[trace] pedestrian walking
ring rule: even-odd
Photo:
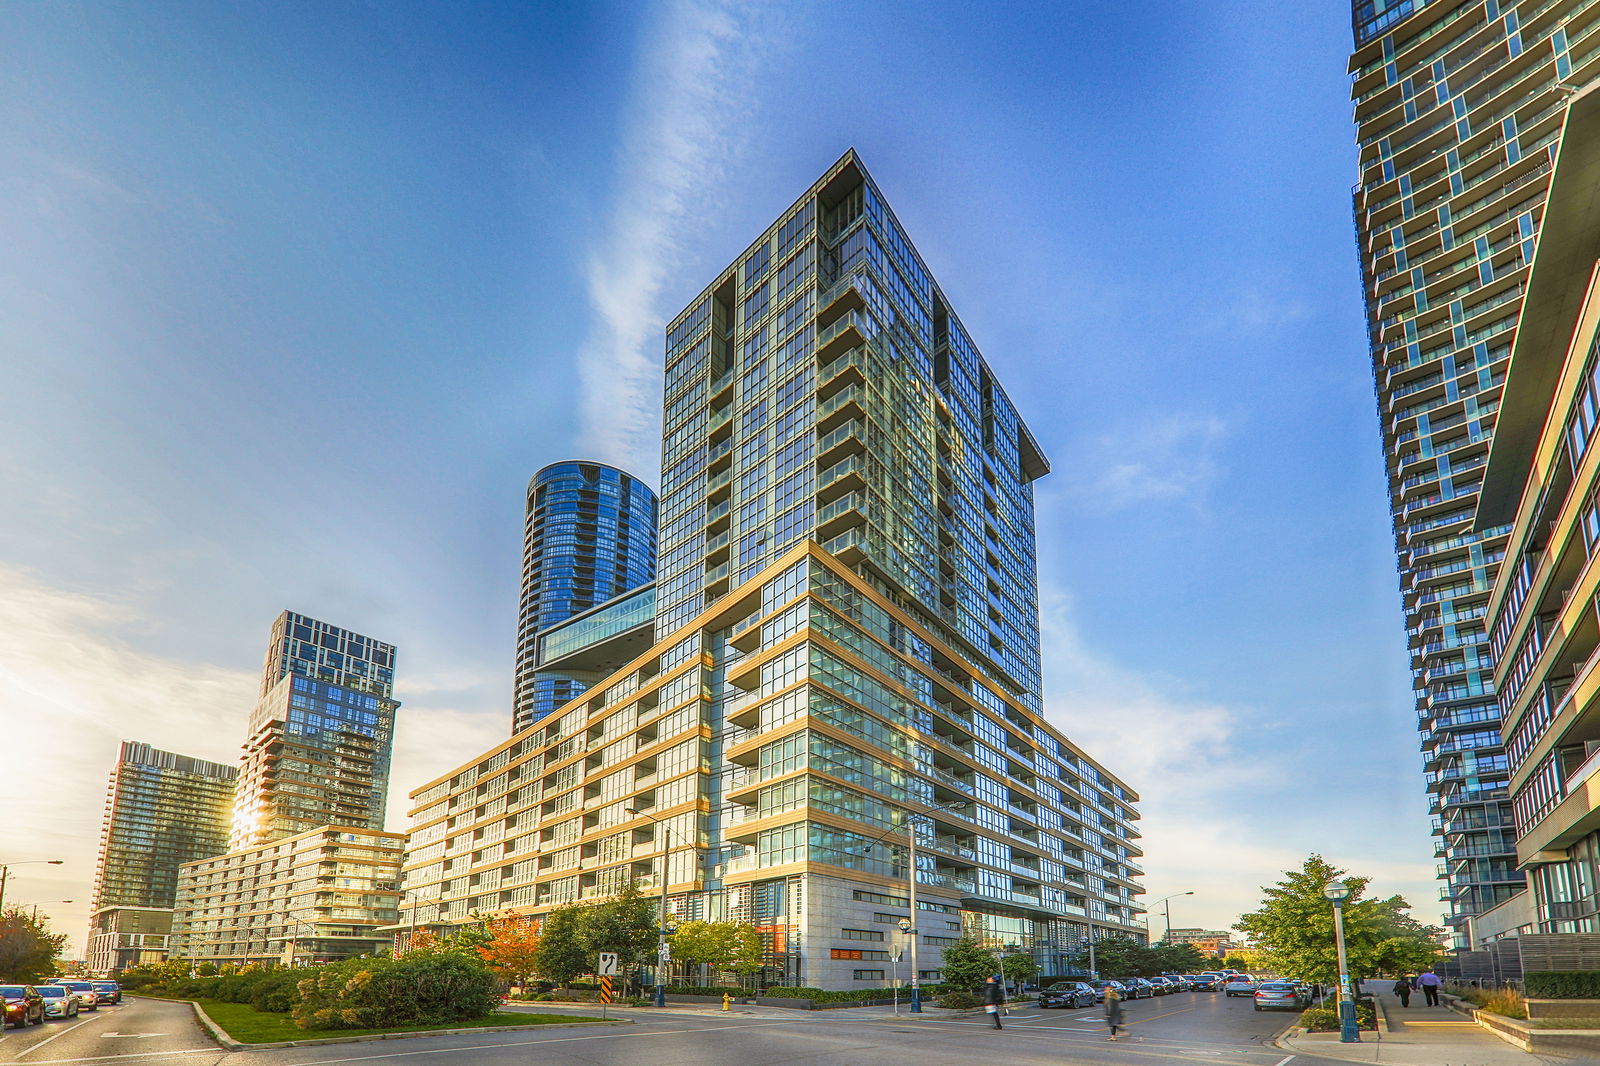
[[[984,991],[985,1010],[991,1018],[995,1029],[1003,1028],[1000,1017],[1000,1008],[1004,1001],[1003,990],[997,978],[991,974],[986,980]]]
[[[1418,976],[1416,983],[1424,993],[1426,1006],[1439,1006],[1439,989],[1442,984],[1442,979],[1430,968]]]
[[[1408,1008],[1411,995],[1413,990],[1409,976],[1403,975],[1394,983],[1393,990],[1394,994],[1400,999],[1403,1008]]]
[[[1105,991],[1104,1003],[1106,1019],[1110,1029],[1110,1035],[1107,1039],[1113,1041],[1117,1040],[1124,1018],[1121,998],[1114,987],[1108,986]]]

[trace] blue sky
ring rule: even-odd
[[[1354,151],[1347,98],[1348,11],[1339,4],[813,4],[749,6],[687,1],[656,4],[12,4],[0,6],[0,565],[0,702],[36,760],[4,776],[5,804],[30,813],[0,825],[0,858],[66,857],[18,879],[11,898],[80,901],[57,909],[71,933],[82,929],[105,773],[123,736],[230,762],[237,755],[270,620],[288,606],[400,645],[397,794],[486,748],[508,729],[523,482],[546,461],[592,454],[655,475],[662,324],[843,151],[854,144],[1055,464],[1038,488],[1047,703],[1053,719],[1144,792],[1149,898],[1190,889],[1174,922],[1225,927],[1278,872],[1316,849],[1437,913],[1350,219]]]

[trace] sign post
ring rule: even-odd
[[[606,1017],[607,1005],[613,1002],[613,978],[618,974],[618,953],[612,952],[599,952],[596,972],[599,979],[600,991],[600,1000],[602,1007],[602,1018]]]

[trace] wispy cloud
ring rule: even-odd
[[[1221,472],[1218,454],[1230,431],[1226,422],[1218,416],[1186,413],[1149,418],[1077,443],[1064,466],[1067,473],[1063,490],[1082,503],[1101,511],[1113,511],[1148,502],[1183,500],[1199,502]]]
[[[723,168],[739,154],[741,120],[748,115],[752,71],[765,45],[754,25],[757,9],[725,0],[675,0],[667,6],[643,52],[632,89],[630,109],[638,116],[623,136],[620,178],[603,239],[588,260],[586,275],[595,318],[580,354],[582,445],[596,457],[649,477],[659,462],[661,328],[670,309],[662,307],[663,287],[677,266],[690,218],[706,217]]]
[[[1140,794],[1142,864],[1150,901],[1174,892],[1195,892],[1195,897],[1172,901],[1174,925],[1224,928],[1259,903],[1259,887],[1275,882],[1284,870],[1298,868],[1312,850],[1375,880],[1374,892],[1404,894],[1415,906],[1419,919],[1435,921],[1428,863],[1378,848],[1362,823],[1375,824],[1384,815],[1374,802],[1352,792],[1339,762],[1307,767],[1297,757],[1281,758],[1262,708],[1218,702],[1191,691],[1183,681],[1146,664],[1131,668],[1094,644],[1065,589],[1041,583],[1041,628],[1047,715],[1054,724]],[[1292,821],[1267,834],[1253,817],[1260,804],[1281,804]],[[1325,796],[1341,795],[1352,820],[1343,825],[1317,818]],[[1161,639],[1151,636],[1148,662],[1161,662]],[[1159,934],[1164,918],[1159,908],[1149,916],[1152,931]],[[1341,761],[1360,757],[1346,745]]]

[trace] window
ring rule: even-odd
[[[881,969],[857,969],[853,971],[853,979],[858,980],[883,980],[885,976],[885,971]]]
[[[885,939],[883,931],[845,928],[841,930],[841,938],[846,940],[873,941],[881,942]]]

